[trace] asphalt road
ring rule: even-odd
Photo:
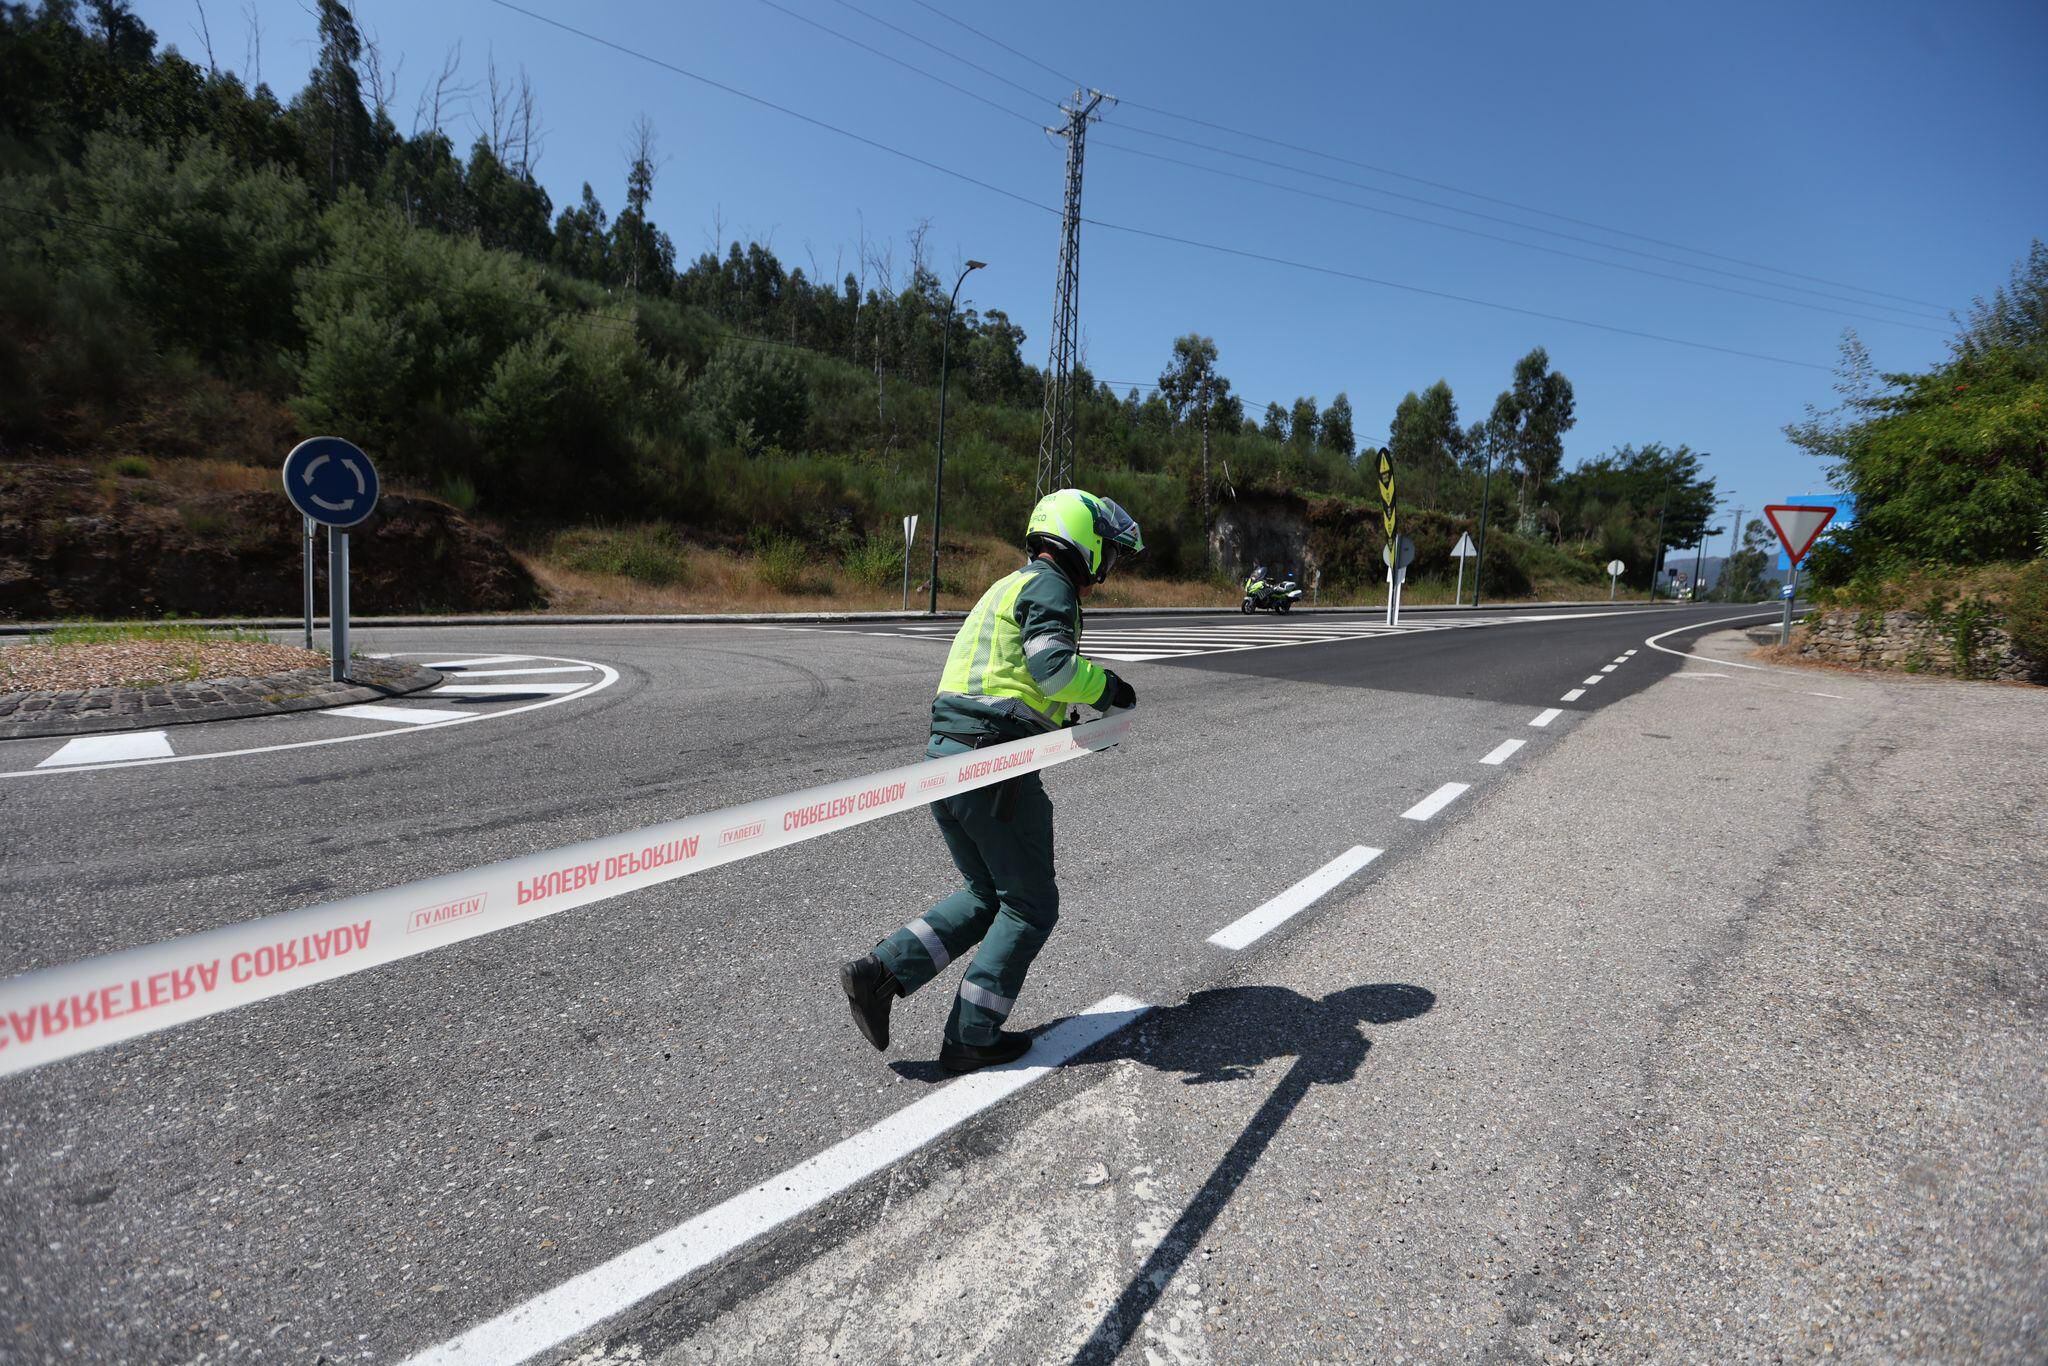
[[[0,1081],[0,1289],[8,1358],[26,1360],[400,1360],[563,1282],[930,1095],[943,988],[899,1006],[896,1050],[880,1059],[851,1031],[831,971],[951,888],[954,875],[926,818],[879,822]],[[361,742],[333,743],[332,720],[301,716],[212,726],[196,761],[37,771],[56,742],[0,743],[0,798],[9,835],[0,883],[0,973],[20,972],[875,770],[915,758],[945,638],[896,630],[590,627],[363,632],[358,648],[475,657],[532,655],[595,663],[617,681],[555,705],[455,726],[398,727]],[[1206,939],[1359,843],[1382,849],[1380,869],[1418,856],[1511,769],[1479,760],[1514,739],[1524,767],[1570,736],[1581,715],[1647,688],[1681,661],[1644,645],[1650,636],[1745,614],[1727,606],[1557,613],[1548,619],[1222,650],[1118,665],[1142,695],[1132,743],[1048,774],[1058,813],[1064,916],[1018,1008],[1022,1026],[1060,1020],[1116,992],[1171,1005],[1287,954],[1312,911],[1240,954]],[[824,1209],[806,1246],[722,1267],[714,1294],[728,1301],[845,1235]],[[1400,818],[1451,781],[1472,786],[1430,821]],[[1031,1091],[999,1111],[1006,1126],[1028,1121],[1039,1103]]]

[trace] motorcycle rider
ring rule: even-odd
[[[841,969],[840,982],[859,1030],[877,1050],[887,1048],[892,1002],[934,979],[954,957],[973,951],[944,1031],[939,1063],[953,1073],[1009,1062],[1030,1050],[1030,1036],[1003,1030],[1033,960],[1056,923],[1059,898],[1054,876],[1052,807],[1036,771],[934,802],[931,810],[966,885]],[[1121,554],[1142,551],[1141,528],[1116,502],[1076,489],[1061,489],[1038,500],[1026,528],[1027,565],[990,586],[956,635],[934,699],[927,757],[941,757],[1050,731],[1067,724],[1072,703],[1104,710],[1135,706],[1133,687],[1080,654],[1081,599],[1108,576]]]

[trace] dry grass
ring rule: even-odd
[[[38,637],[0,647],[0,692],[67,691],[116,686],[145,687],[169,683],[265,675],[326,665],[326,656],[296,647],[243,639],[124,639],[47,643]]]

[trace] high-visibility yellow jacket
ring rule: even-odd
[[[939,683],[933,707],[933,731],[965,738],[1019,738],[1065,725],[1071,703],[1098,703],[1107,687],[1107,672],[1081,655],[1082,612],[1075,586],[1049,561],[1035,560],[989,587],[957,633]]]

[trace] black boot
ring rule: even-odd
[[[849,1002],[854,1020],[864,1037],[879,1051],[888,1047],[890,1013],[894,999],[902,994],[900,986],[887,966],[875,954],[871,953],[860,959],[844,963],[839,972],[840,983]]]
[[[943,1070],[957,1074],[1011,1062],[1025,1055],[1032,1047],[1032,1038],[1027,1034],[1000,1031],[992,1044],[980,1045],[944,1041],[939,1060]]]

